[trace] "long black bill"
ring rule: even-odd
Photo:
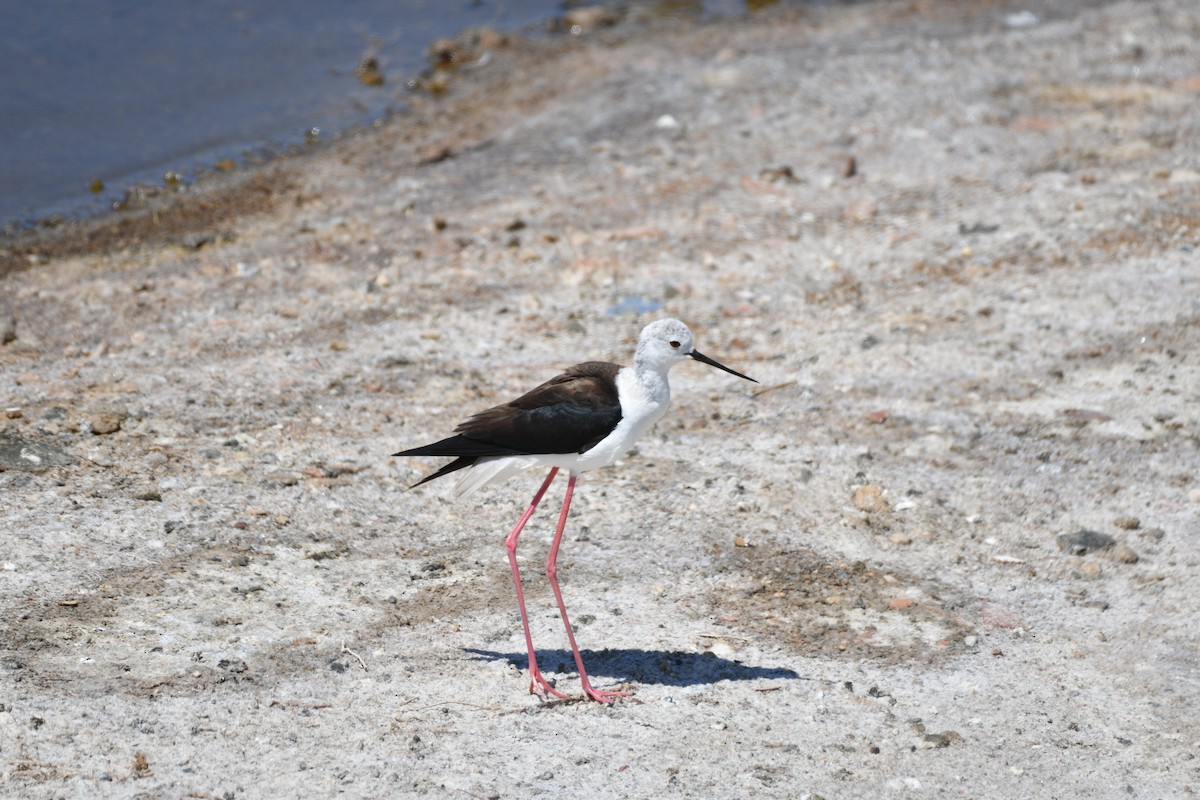
[[[694,350],[689,355],[694,359],[702,363],[709,365],[736,376],[753,382],[758,383],[756,380],[727,367],[713,359]]]

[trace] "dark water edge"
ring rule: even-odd
[[[404,109],[407,80],[422,68],[425,47],[434,39],[474,27],[520,28],[547,20],[558,9],[554,0],[505,0],[494,2],[415,0],[364,0],[342,3],[290,0],[130,3],[119,0],[57,0],[53,4],[4,2],[0,41],[0,137],[0,221],[22,225],[51,216],[74,218],[106,211],[134,184],[159,185],[176,180],[188,181],[207,170],[259,162],[271,156]],[[383,85],[366,85],[356,73],[356,65],[367,56],[374,56],[385,78]]]
[[[404,111],[412,80],[427,66],[426,51],[430,41],[482,26],[534,36],[547,31],[564,12],[557,0],[458,0],[358,0],[337,4],[300,0],[129,3],[118,0],[61,0],[52,4],[0,2],[5,23],[0,30],[0,216],[4,235],[102,214],[138,200],[139,192],[188,183],[208,173],[262,164],[279,154],[292,153]],[[642,4],[663,15],[707,16],[740,13],[763,2],[661,0]],[[371,57],[378,66],[383,83],[371,86],[356,67]]]

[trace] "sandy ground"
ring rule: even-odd
[[[1200,355],[1200,11],[1193,2],[917,2],[766,12],[746,22],[707,27],[625,23],[573,39],[500,46],[405,121],[291,164],[269,210],[187,236],[42,259],[0,280],[0,484],[0,795],[7,797],[822,797],[1187,798],[1200,789]],[[446,434],[462,416],[513,396],[582,359],[628,360],[642,324],[664,314],[688,321],[703,351],[759,379],[758,387],[696,364],[674,370],[674,407],[626,460],[582,478],[561,558],[563,588],[596,683],[634,691],[613,707],[528,695],[524,649],[501,540],[542,478],[532,472],[459,503],[443,484],[401,491],[439,464],[388,455]],[[539,659],[564,691],[579,689],[541,566],[563,482],[528,528],[522,551]]]

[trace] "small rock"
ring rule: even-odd
[[[438,163],[445,161],[455,156],[455,152],[450,146],[442,144],[431,144],[419,148],[417,154],[418,164],[423,165]],[[448,224],[445,219],[435,219],[432,224],[435,231],[445,230]]]
[[[1069,554],[1079,556],[1112,548],[1116,542],[1113,536],[1099,532],[1082,529],[1074,533],[1059,535],[1056,540],[1060,549]]]
[[[486,51],[496,50],[510,45],[510,38],[508,34],[493,28],[485,27],[477,29],[473,32],[474,38],[474,43],[479,50]]]
[[[385,82],[385,78],[377,56],[368,54],[361,57],[355,69],[356,76],[362,84],[369,86],[382,86]]]
[[[894,533],[889,536],[889,540],[895,544],[906,545],[911,544],[912,540],[911,536],[905,533],[901,533]]]
[[[243,659],[236,658],[234,659],[222,659],[217,663],[218,668],[224,669],[232,673],[239,674],[247,671],[248,667]]]
[[[17,320],[14,314],[9,311],[0,309],[0,346],[7,345],[17,340]]]
[[[451,38],[443,37],[434,40],[427,48],[426,57],[432,65],[443,67],[457,67],[471,60],[470,53],[462,44]]]
[[[185,248],[191,250],[199,250],[206,246],[214,242],[216,238],[214,234],[210,232],[194,232],[185,233],[180,240],[180,244]]]
[[[1101,565],[1094,561],[1086,561],[1080,568],[1080,572],[1085,579],[1094,580],[1100,577],[1102,573]]]
[[[6,433],[0,432],[0,471],[11,470],[34,472],[44,471],[52,467],[70,464],[73,460],[69,454],[62,450],[49,444]]]
[[[1005,24],[1011,28],[1023,28],[1036,26],[1040,21],[1037,15],[1027,10],[1023,10],[1009,14],[1005,18]]]
[[[897,597],[889,600],[887,606],[893,610],[904,610],[912,607],[916,605],[916,601],[914,599],[906,597]]]
[[[925,734],[923,738],[924,743],[929,747],[938,748],[948,747],[953,744],[962,743],[963,739],[961,735],[952,730],[943,732]]]
[[[782,165],[778,167],[765,168],[759,172],[759,179],[774,183],[777,182],[796,183],[801,181],[795,174],[791,165]]]
[[[872,485],[864,485],[855,489],[853,496],[853,503],[857,509],[871,513],[881,513],[889,511],[889,505],[880,487]]]
[[[1141,539],[1153,542],[1160,542],[1165,536],[1165,530],[1161,528],[1149,528],[1140,530],[1138,535]]]
[[[960,235],[988,234],[996,232],[1000,226],[993,224],[986,224],[981,222],[977,222],[968,227],[965,223],[960,222],[958,226],[958,231]]]
[[[563,19],[569,31],[574,35],[579,35],[600,26],[610,26],[618,22],[620,18],[617,12],[602,5],[592,5],[571,9],[566,12]]]
[[[291,470],[276,470],[266,475],[264,481],[268,484],[275,484],[281,486],[292,486],[297,484],[302,481],[304,477],[301,473]]]
[[[1110,551],[1108,556],[1119,563],[1133,564],[1138,562],[1139,556],[1135,550],[1126,544],[1116,544]]]
[[[873,199],[867,198],[862,198],[851,202],[844,207],[843,212],[843,218],[848,221],[853,222],[866,222],[875,216],[878,208],[877,204]]]
[[[120,429],[125,415],[115,412],[101,412],[90,415],[87,420],[87,424],[92,434],[99,435],[106,435],[114,433]]]
[[[1135,530],[1139,528],[1141,523],[1139,517],[1128,515],[1117,516],[1112,523],[1117,527],[1126,530]]]

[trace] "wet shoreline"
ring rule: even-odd
[[[241,218],[271,211],[294,189],[304,163],[368,139],[386,128],[425,126],[457,84],[470,80],[472,71],[495,68],[490,59],[499,56],[535,61],[578,44],[577,36],[620,41],[630,36],[696,24],[722,24],[717,17],[678,12],[654,13],[638,8],[619,10],[590,5],[540,23],[536,32],[473,27],[433,41],[423,48],[425,68],[408,76],[403,105],[367,123],[281,148],[268,149],[219,169],[201,169],[182,180],[130,184],[111,208],[84,211],[77,216],[52,215],[28,224],[11,223],[0,230],[0,276],[52,259],[148,244],[173,242],[187,248],[204,246]],[[446,156],[434,150],[417,154],[417,160],[431,162]]]

